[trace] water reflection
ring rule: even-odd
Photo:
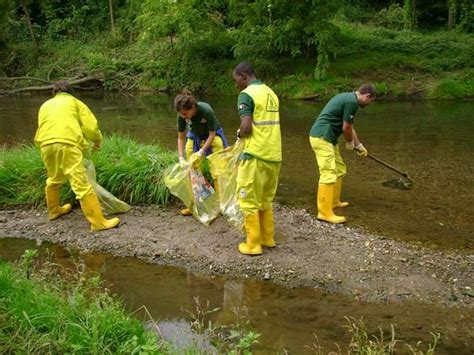
[[[443,336],[437,352],[441,354],[470,354],[474,346],[474,315],[462,309],[445,309],[415,302],[400,304],[369,304],[351,301],[345,298],[321,293],[311,289],[301,289],[289,290],[273,284],[251,280],[230,279],[223,277],[208,277],[198,274],[188,273],[173,267],[151,265],[132,258],[120,258],[105,254],[92,253],[80,255],[86,265],[92,270],[100,273],[113,292],[121,297],[131,312],[145,305],[153,317],[168,330],[179,327],[195,309],[195,297],[199,298],[201,305],[210,304],[203,309],[219,308],[219,311],[210,314],[208,319],[217,324],[233,324],[241,317],[248,318],[253,329],[262,334],[256,353],[264,354],[286,350],[295,354],[310,353],[306,346],[312,344],[315,334],[326,351],[337,350],[336,343],[343,347],[349,342],[349,334],[344,328],[347,324],[346,317],[363,318],[370,334],[378,334],[378,327],[389,333],[391,324],[395,325],[396,337],[414,344],[421,339],[425,345],[432,340],[430,332],[440,332]],[[35,247],[35,242],[18,239],[0,239],[0,258],[18,259],[25,249]],[[55,262],[67,266],[72,266],[71,253],[60,246],[48,246],[53,253]],[[143,320],[149,319],[144,315]]]
[[[360,160],[351,152],[343,150],[343,155],[348,167],[348,174],[344,182],[343,197],[352,204],[343,210],[349,225],[361,227],[375,233],[436,247],[472,250],[474,246],[471,217],[474,212],[474,185],[470,183],[474,174],[472,159],[474,155],[471,133],[474,129],[474,101],[422,102],[379,102],[359,112],[356,119],[358,133],[371,154],[408,173],[413,182],[413,190],[397,190],[383,186],[384,182],[399,177],[394,172],[370,160]],[[142,96],[121,96],[98,93],[91,94],[79,93],[80,97],[85,100],[96,114],[105,133],[118,132],[135,138],[146,143],[158,143],[170,149],[176,149],[176,120],[170,97],[156,95]],[[308,133],[314,119],[324,104],[294,101],[281,101],[281,116],[283,139],[283,161],[277,201],[315,212],[317,169],[313,154],[308,142]],[[36,128],[36,116],[38,108],[46,97],[30,97],[0,98],[0,143],[31,142]],[[208,97],[202,98],[213,106],[231,144],[235,132],[239,125],[235,97]]]

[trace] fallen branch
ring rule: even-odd
[[[21,77],[10,77],[0,78],[0,81],[19,81],[26,80],[35,81],[39,81],[44,83],[51,84],[51,81],[39,78],[33,77],[23,76]]]
[[[50,83],[49,85],[39,86],[32,86],[20,88],[15,89],[11,90],[0,91],[0,95],[5,95],[13,94],[21,92],[30,91],[41,91],[50,90],[53,88],[53,84]],[[94,76],[87,76],[89,77],[85,77],[73,80],[69,80],[70,85],[76,85],[91,81],[102,81],[102,78],[101,78]]]

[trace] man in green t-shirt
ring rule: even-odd
[[[363,108],[374,102],[376,95],[374,87],[370,84],[364,84],[355,92],[342,93],[335,96],[328,102],[313,125],[310,132],[310,144],[315,154],[320,174],[317,197],[317,205],[318,209],[317,218],[335,224],[345,222],[345,217],[334,215],[333,207],[343,207],[348,206],[348,202],[341,202],[340,197],[342,185],[342,179],[346,173],[346,166],[340,154],[338,142],[339,137],[343,135],[346,141],[346,147],[357,152],[359,156],[366,157],[368,153],[366,148],[361,143],[354,128],[354,117],[359,107]]]

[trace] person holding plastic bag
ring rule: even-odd
[[[177,112],[178,143],[178,148],[179,160],[181,164],[191,163],[197,168],[205,156],[223,149],[228,146],[223,130],[212,108],[208,103],[197,101],[196,97],[189,91],[185,89],[174,98],[174,106]],[[190,215],[193,213],[188,207],[180,211],[182,215]],[[217,179],[214,179],[214,188],[218,194]]]
[[[53,85],[53,97],[47,101],[40,107],[38,115],[38,128],[35,135],[35,143],[40,149],[42,159],[46,167],[48,176],[45,191],[49,219],[54,220],[70,212],[72,208],[71,204],[60,205],[60,190],[63,183],[68,179],[72,189],[80,203],[86,219],[90,222],[92,231],[106,230],[117,226],[121,221],[117,218],[107,219],[103,216],[97,195],[88,180],[83,162],[83,156],[89,145],[88,141],[92,141],[94,149],[99,149],[103,138],[95,117],[88,107],[81,101],[74,97],[72,87],[67,81],[59,81]]]
[[[241,91],[238,98],[238,107],[241,123],[238,135],[244,142],[244,147],[238,167],[236,192],[240,207],[244,215],[244,227],[246,235],[246,242],[240,243],[238,249],[240,253],[248,255],[257,255],[262,254],[262,247],[274,247],[274,223],[272,202],[276,193],[282,157],[279,106],[279,100],[274,91],[257,78],[254,69],[249,63],[242,62],[234,68],[233,77],[237,86]]]

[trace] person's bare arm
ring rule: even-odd
[[[180,160],[183,159],[185,159],[185,150],[186,132],[184,131],[182,132],[178,132],[178,138],[177,142],[178,148],[178,153]]]
[[[251,116],[245,116],[241,118],[241,120],[240,131],[239,136],[243,138],[250,136],[252,132],[252,124],[253,120]]]
[[[201,148],[201,149],[203,152],[203,153],[207,151],[207,149],[211,146],[213,141],[216,136],[216,131],[209,131],[209,135],[204,144]]]

